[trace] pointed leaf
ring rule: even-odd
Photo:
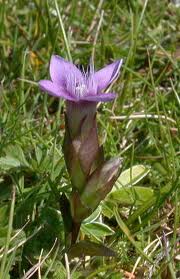
[[[116,184],[115,185],[112,190],[113,191],[117,190],[118,189],[123,186],[134,185],[136,184],[148,174],[150,170],[146,167],[142,165],[136,165],[124,171],[121,174],[117,180]]]
[[[87,224],[82,224],[81,227],[81,231],[85,234],[93,237],[98,240],[99,240],[103,237],[110,235],[112,235],[114,232],[110,227],[103,223],[98,222],[95,222]]]
[[[69,251],[68,256],[71,259],[75,257],[80,257],[88,255],[89,256],[103,256],[112,257],[116,256],[115,252],[112,250],[101,244],[94,243],[89,241],[80,241],[72,246]]]
[[[96,210],[87,218],[83,221],[83,224],[86,224],[94,222],[98,220],[101,214],[102,208],[101,210],[101,206],[102,205],[98,206]]]

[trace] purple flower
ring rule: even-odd
[[[107,88],[117,77],[119,73],[122,64],[122,60],[118,60],[95,73],[92,65],[87,72],[79,70],[75,65],[68,61],[56,55],[53,55],[50,62],[50,74],[51,80],[43,80],[39,81],[39,85],[42,90],[47,92],[51,95],[56,97],[63,98],[69,101],[76,102],[84,101],[91,102],[106,102],[110,101],[114,99],[116,95],[113,93],[103,93],[103,90]]]
[[[66,205],[62,211],[62,215],[66,216],[67,212],[70,212],[70,227],[66,228],[66,233],[70,234],[72,243],[76,241],[81,222],[85,218],[90,215],[110,191],[119,174],[121,161],[118,157],[105,162],[103,148],[99,143],[97,130],[96,117],[96,106],[98,102],[107,102],[113,100],[117,96],[113,93],[104,93],[104,91],[118,76],[122,64],[122,60],[118,60],[95,73],[92,64],[87,71],[78,69],[75,65],[58,56],[53,55],[50,62],[50,76],[51,80],[43,80],[39,81],[39,85],[42,90],[48,92],[50,95],[67,100],[65,114],[65,133],[63,147],[64,158],[71,182],[72,190]],[[66,218],[63,217],[65,226],[66,226]]]

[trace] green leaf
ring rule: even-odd
[[[146,166],[140,165],[136,165],[124,171],[121,174],[117,180],[114,187],[113,187],[112,191],[116,191],[118,189],[123,186],[135,185],[136,184],[141,180],[148,174],[150,170],[145,167]]]
[[[119,189],[119,190],[114,191],[109,194],[107,200],[118,204],[127,205],[140,205],[154,197],[154,193],[153,189],[145,187],[135,186],[133,187],[128,187],[124,188],[124,187]]]
[[[83,221],[83,224],[91,223],[95,221],[100,217],[101,211],[101,206],[102,205],[98,206],[96,210],[87,218]]]
[[[96,239],[99,240],[103,237],[110,235],[112,235],[114,232],[110,227],[105,224],[98,222],[92,222],[94,223],[82,224],[81,227],[81,231],[85,234],[91,236],[92,236]]]
[[[89,256],[105,256],[112,257],[116,256],[115,252],[112,250],[101,244],[93,243],[95,242],[85,241],[81,241],[73,245],[70,249],[68,253],[68,257],[71,259],[75,257],[80,257],[88,255]]]

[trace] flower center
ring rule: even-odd
[[[80,77],[80,78],[75,75],[71,73],[68,76],[67,74],[66,83],[66,88],[69,93],[70,94],[77,97],[79,99],[83,97],[87,92],[87,89],[86,80],[83,79],[83,77]]]
[[[67,91],[71,96],[75,97],[79,100],[83,98],[85,96],[91,94],[91,95],[95,95],[97,91],[97,85],[95,81],[93,76],[94,74],[94,70],[93,65],[90,65],[86,72],[83,67],[80,74],[72,72],[68,73],[65,80],[65,86]]]
[[[85,84],[78,84],[75,88],[75,94],[78,95],[76,96],[80,98],[85,95],[85,94],[87,90],[87,89]]]

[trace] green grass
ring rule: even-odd
[[[125,278],[132,272],[139,278],[178,278],[180,266],[178,245],[180,224],[179,190],[180,180],[180,128],[179,61],[180,49],[178,45],[180,9],[168,0],[131,1],[119,0],[105,1],[58,1],[48,0],[14,1],[10,0],[1,2],[0,9],[0,134],[0,279],[33,278],[102,278],[106,279]],[[53,52],[78,64],[88,65],[92,55],[97,69],[119,58],[125,59],[121,75],[111,89],[119,94],[114,103],[99,105],[97,118],[100,140],[104,145],[106,158],[119,155],[123,158],[123,173],[120,177],[113,192],[101,205],[92,218],[84,223],[81,229],[80,237],[103,244],[117,252],[117,256],[113,258],[94,256],[72,260],[63,254],[64,244],[63,225],[60,213],[60,194],[70,192],[70,185],[63,158],[62,147],[64,132],[64,102],[54,99],[39,91],[36,82],[48,77],[48,63]]]

